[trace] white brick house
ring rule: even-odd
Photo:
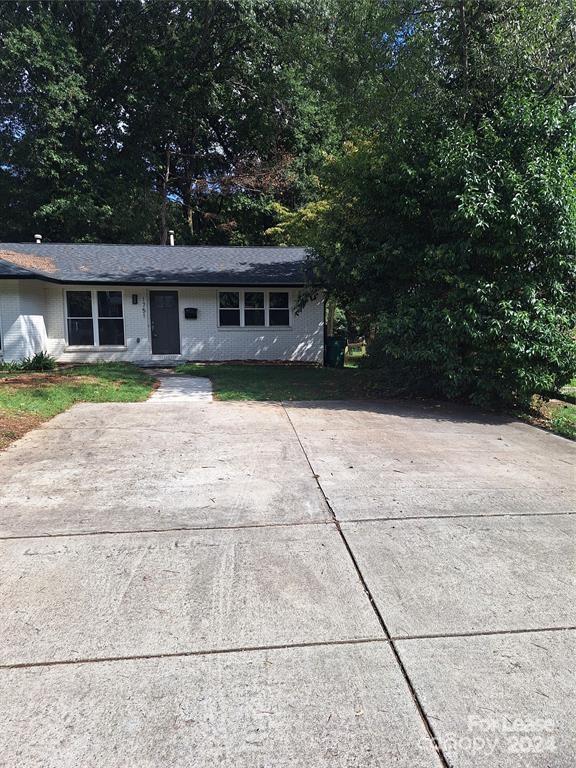
[[[62,362],[123,360],[139,362],[250,360],[277,360],[322,363],[324,347],[324,304],[322,296],[297,309],[298,298],[304,285],[304,248],[257,248],[83,245],[79,244],[6,244],[0,244],[0,354],[5,361],[18,360],[44,350]]]

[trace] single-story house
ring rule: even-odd
[[[180,361],[269,360],[322,363],[324,347],[324,301],[321,295],[298,310],[296,304],[305,282],[305,252],[303,248],[274,247],[198,247],[37,243],[0,243],[0,354],[5,361],[19,360],[44,350],[61,362],[128,361],[143,363]]]

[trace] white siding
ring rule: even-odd
[[[45,323],[46,297],[45,292],[45,284],[40,281],[32,280],[0,280],[0,330],[2,345],[1,353],[4,360],[9,361],[18,360],[48,349],[48,340]]]
[[[322,298],[308,303],[299,315],[292,312],[292,325],[286,328],[218,328],[218,288],[189,287],[165,289],[178,291],[181,346],[181,356],[153,355],[151,349],[149,307],[149,292],[154,289],[125,286],[105,286],[111,290],[122,290],[124,295],[125,348],[119,349],[69,349],[66,342],[65,290],[88,290],[95,286],[63,286],[46,283],[46,326],[48,338],[47,350],[62,362],[109,360],[125,360],[137,362],[159,362],[173,360],[221,361],[226,360],[273,360],[300,361],[321,363],[323,358],[323,334],[324,312]],[[198,308],[198,318],[190,321],[184,318],[184,307]],[[296,301],[299,292],[293,288],[290,292],[292,302]],[[132,304],[132,294],[138,294],[138,304]]]

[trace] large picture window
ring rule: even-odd
[[[77,291],[66,291],[68,343],[71,346],[121,346],[125,344],[122,291],[95,291],[89,290]]]
[[[238,291],[220,291],[218,295],[219,321],[220,327],[289,327],[291,322],[290,311],[290,293],[285,291],[250,290]]]

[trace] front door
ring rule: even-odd
[[[180,354],[179,312],[177,291],[150,291],[150,298],[151,329],[152,349],[152,354]]]

